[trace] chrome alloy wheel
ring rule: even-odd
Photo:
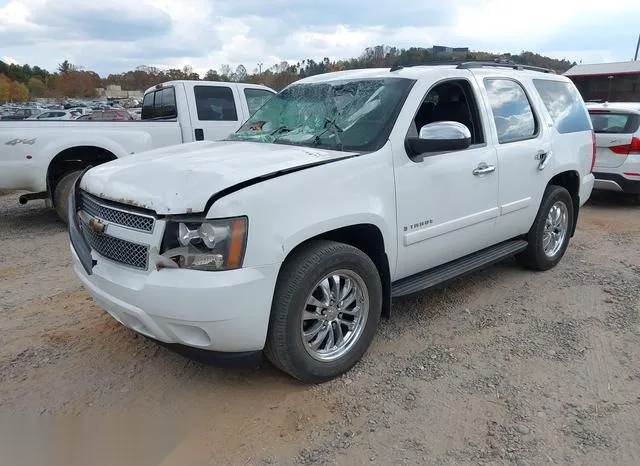
[[[562,246],[568,231],[569,221],[568,210],[566,205],[563,201],[558,201],[550,209],[544,226],[542,242],[545,255],[550,258],[554,257],[560,250]]]
[[[352,270],[338,270],[326,275],[315,285],[307,299],[303,313],[301,323],[302,337],[304,346],[309,355],[318,361],[329,362],[340,358],[350,351],[361,335],[366,324],[370,306],[367,286],[362,278]]]

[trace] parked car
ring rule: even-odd
[[[36,116],[41,113],[41,109],[31,108],[17,108],[14,112],[7,114],[1,116],[0,119],[3,120],[15,121],[24,120],[31,117]],[[7,126],[3,124],[3,129]]]
[[[260,85],[203,81],[169,81],[150,88],[145,93],[141,121],[87,121],[8,122],[0,125],[0,140],[3,150],[0,160],[0,189],[10,189],[31,191],[19,197],[22,204],[34,199],[46,199],[55,209],[60,219],[67,222],[67,196],[70,188],[78,174],[85,168],[148,150],[201,140],[214,140],[223,138],[238,129],[255,109],[250,107],[249,97],[253,98],[255,94],[274,95],[275,91]],[[107,112],[119,112],[112,109]]]
[[[76,119],[78,114],[74,114],[73,112],[66,110],[53,110],[49,111],[46,111],[35,116],[30,117],[25,120],[45,120],[49,121],[60,120],[72,120]]]
[[[640,203],[640,103],[630,102],[626,103],[612,102],[610,103],[589,104],[588,108],[596,136],[597,153],[594,170],[595,182],[594,189],[620,192],[634,195]]]
[[[99,111],[95,111],[92,113],[84,115],[78,118],[78,120],[85,121],[133,121],[134,119],[132,115],[127,111],[123,109],[109,109],[107,110]]]
[[[488,63],[463,63],[456,65],[342,71],[304,78],[268,100],[239,130],[222,141],[197,143],[155,150],[86,170],[73,185],[69,213],[69,231],[74,270],[93,298],[123,325],[165,344],[216,357],[258,358],[263,352],[275,366],[303,382],[324,382],[348,371],[369,348],[381,317],[389,318],[392,298],[411,295],[511,256],[533,270],[548,270],[560,262],[576,229],[577,215],[593,189],[594,136],[586,107],[573,83],[566,77],[526,67]]]

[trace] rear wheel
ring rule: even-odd
[[[541,205],[535,220],[528,234],[528,248],[518,256],[519,262],[532,269],[542,271],[550,269],[556,266],[563,256],[567,248],[574,217],[573,201],[568,191],[562,186],[551,185],[546,188]]]
[[[341,243],[326,241],[317,241],[298,251],[284,263],[275,292],[265,350],[266,356],[275,366],[294,377],[306,383],[318,383],[327,381],[344,373],[357,363],[370,345],[378,325],[382,307],[382,284],[377,268],[370,258],[357,248]]]
[[[60,220],[66,224],[68,224],[68,201],[70,190],[78,177],[82,172],[80,169],[69,173],[65,175],[59,180],[54,189],[53,196],[53,204],[57,215]]]

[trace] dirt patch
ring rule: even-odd
[[[391,321],[383,321],[370,351],[349,374],[321,386],[302,386],[267,365],[255,371],[224,370],[199,364],[157,345],[118,324],[88,297],[70,268],[67,234],[41,200],[19,207],[16,192],[0,198],[0,246],[5,253],[0,268],[0,412],[54,420],[56,436],[68,448],[40,454],[20,439],[30,438],[30,445],[52,443],[54,428],[31,431],[19,422],[0,434],[3,463],[19,457],[23,464],[351,464],[640,464],[640,369],[640,207],[612,198],[598,199],[581,211],[578,230],[561,265],[546,273],[531,273],[507,261],[419,297],[395,302]]]

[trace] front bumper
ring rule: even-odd
[[[147,270],[135,270],[114,262],[98,254],[90,248],[80,229],[76,212],[76,194],[80,176],[70,195],[69,222],[70,245],[74,270],[93,299],[119,322],[139,333],[169,345],[178,345],[210,351],[231,353],[260,351],[264,347],[269,320],[272,298],[279,269],[279,264],[228,271],[213,272],[168,268],[157,270],[152,263]]]

